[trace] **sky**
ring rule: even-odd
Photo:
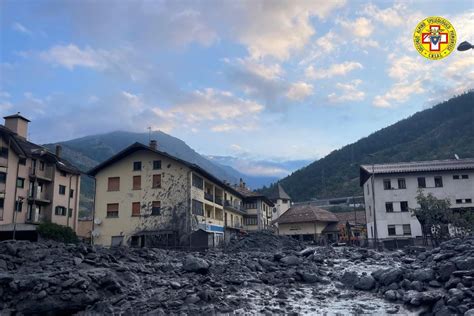
[[[181,139],[200,153],[271,160],[316,159],[439,102],[473,88],[474,76],[473,52],[454,52],[444,60],[430,61],[419,55],[414,48],[412,36],[417,23],[429,16],[443,16],[455,26],[459,43],[465,40],[474,43],[474,1],[258,1],[112,1],[67,1],[12,1],[0,0],[0,115],[20,112],[31,120],[29,139],[37,143],[55,142],[117,130],[147,132],[148,127],[163,131]]]

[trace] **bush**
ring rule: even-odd
[[[43,238],[57,241],[67,243],[76,243],[79,241],[77,236],[75,232],[71,228],[52,223],[41,223],[37,229],[38,234]]]

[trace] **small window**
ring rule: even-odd
[[[434,178],[435,186],[436,187],[443,187],[443,183],[442,178],[441,176],[438,176]]]
[[[0,150],[0,157],[8,158],[8,153],[9,151],[7,147],[2,147]]]
[[[403,235],[407,236],[408,235],[412,236],[411,235],[411,228],[410,224],[403,224]]]
[[[109,177],[108,180],[108,191],[119,191],[120,189],[120,177]]]
[[[60,206],[56,206],[55,211],[55,215],[62,216],[66,216],[66,209],[67,211],[66,207]]]
[[[20,158],[19,160],[19,164],[22,165],[26,165],[26,158]]]
[[[16,201],[16,210],[17,212],[21,212],[23,208],[23,201],[22,201],[18,200],[20,201]]]
[[[7,174],[4,172],[0,172],[0,183],[6,183],[6,178]]]
[[[25,180],[26,179],[18,177],[17,180],[17,187],[20,188],[24,188]]]
[[[133,190],[141,190],[141,176],[133,176]]]
[[[460,176],[458,175],[453,175],[453,179],[456,180],[460,179]]]
[[[400,178],[402,179],[398,179],[398,189],[406,189],[406,182],[404,178]]]
[[[74,197],[74,190],[72,189],[70,189],[70,192],[69,197],[72,198]]]
[[[257,223],[258,221],[256,216],[251,216],[253,217],[246,217],[245,220],[245,224],[248,225],[255,225],[259,224]]]
[[[424,177],[419,177],[418,179],[417,177],[418,184],[418,188],[426,188],[426,181]]]
[[[63,177],[66,177],[67,175],[68,174],[64,171],[60,171],[60,175]]]
[[[193,199],[192,202],[192,213],[195,215],[205,216],[204,215],[203,203],[199,201]]]
[[[469,199],[465,199],[465,203],[472,203],[472,199],[470,197]]]
[[[61,195],[65,195],[66,191],[66,186],[62,185],[59,185],[59,194]]]
[[[3,209],[4,207],[4,198],[0,198],[0,208]]]
[[[468,179],[469,177],[469,175],[465,174],[467,175],[462,175],[462,179]]]
[[[153,175],[152,187],[155,188],[161,188],[161,174],[157,174]]]
[[[132,205],[132,216],[140,216],[141,214],[140,215],[141,211],[140,213],[141,206],[140,202],[133,202]]]
[[[159,201],[153,201],[152,204],[152,210],[151,215],[156,216],[161,215],[161,202]]]
[[[391,185],[391,181],[388,179],[384,180],[383,179],[384,190],[390,190],[392,188]]]
[[[136,161],[134,162],[133,163],[133,171],[141,171],[142,167],[142,162],[140,161]]]
[[[462,204],[462,199],[456,199],[456,204]]]
[[[372,216],[372,212],[370,204],[369,207],[369,216]]]
[[[154,160],[153,163],[153,169],[156,170],[160,170],[161,168],[161,160]]]
[[[406,201],[401,201],[400,204],[401,212],[408,212],[409,210],[408,206],[408,202]]]
[[[385,203],[386,211],[387,212],[391,212],[395,211],[393,209],[393,204],[394,203],[389,202]]]
[[[396,230],[395,225],[388,225],[388,235],[391,236],[395,236],[396,234]]]
[[[45,167],[45,162],[44,161],[40,161],[39,169],[40,171],[44,171]]]
[[[71,218],[73,214],[73,209],[71,208],[69,208],[68,216]]]
[[[203,184],[203,179],[200,177],[194,174],[193,175],[192,180],[192,184],[193,186],[202,190],[204,185]]]
[[[107,204],[107,210],[106,217],[111,218],[118,218],[119,216],[119,204],[117,203],[110,203],[112,204]]]

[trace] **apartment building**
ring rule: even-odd
[[[457,160],[442,160],[364,165],[360,166],[360,184],[363,188],[367,222],[367,233],[369,239],[374,239],[376,235],[379,241],[388,241],[396,239],[398,243],[404,240],[408,242],[414,238],[422,236],[421,226],[417,219],[411,214],[410,210],[418,207],[416,199],[419,189],[426,194],[431,193],[438,199],[449,199],[452,209],[469,209],[474,210],[474,159],[459,159]]]
[[[198,166],[158,150],[156,141],[151,141],[149,146],[138,143],[133,144],[91,170],[87,173],[96,179],[94,227],[93,233],[94,243],[109,246],[123,245],[132,246],[183,246],[210,247],[220,245],[224,240],[226,233],[231,234],[244,228],[247,211],[243,207],[245,197],[237,189],[218,179]]]
[[[78,218],[80,187],[80,171],[61,157],[61,146],[56,147],[56,153],[49,152],[46,148],[27,141],[29,120],[18,113],[4,117],[5,121],[4,125],[0,125],[0,144],[1,148],[0,155],[0,239],[9,239],[13,237],[17,239],[27,239],[36,240],[36,225],[43,222],[50,222],[70,227],[76,231]]]
[[[233,188],[242,196],[243,208],[245,209],[244,222],[244,228],[249,231],[252,231],[268,229],[272,229],[272,223],[271,223],[274,204],[269,198],[264,195],[250,190],[243,181],[241,178],[239,185],[234,185]]]

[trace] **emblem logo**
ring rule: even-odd
[[[419,53],[426,58],[433,60],[441,59],[447,57],[455,48],[457,39],[455,30],[451,23],[448,20],[441,17],[428,17],[419,23],[415,29],[413,36],[414,46]]]

